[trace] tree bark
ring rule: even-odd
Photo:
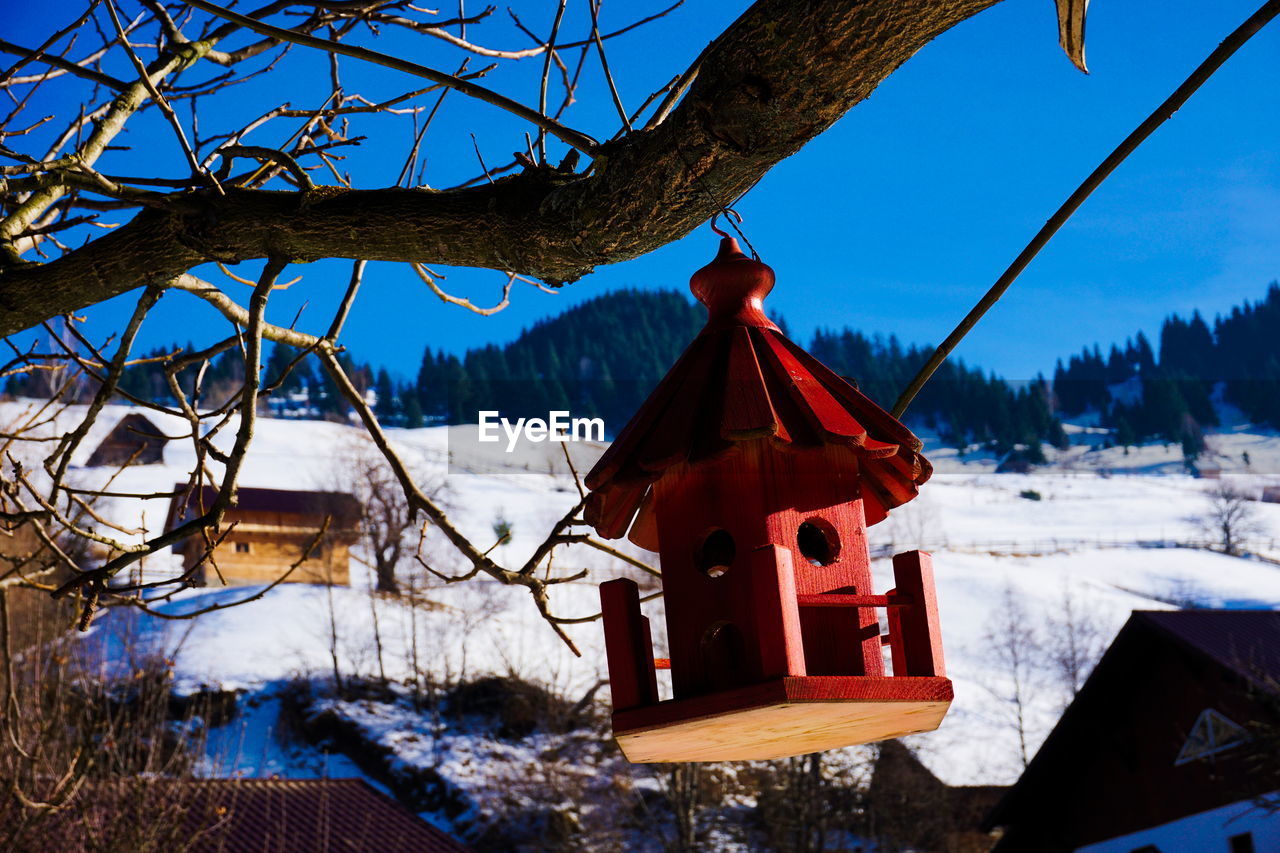
[[[223,198],[206,189],[173,196],[165,209],[144,209],[130,223],[50,263],[0,270],[0,335],[10,334],[62,313],[77,310],[148,283],[164,283],[206,260],[233,262],[273,256],[299,262],[335,257],[480,267],[512,271],[556,283],[576,280],[597,266],[631,259],[682,237],[749,188],[771,168],[835,122],[933,37],[1000,0],[847,0],[824,2],[760,0],[703,51],[696,81],[665,122],[603,146],[590,171],[579,174],[537,168],[478,187],[459,190],[321,188],[308,192],[232,190]]]

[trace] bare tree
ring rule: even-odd
[[[400,0],[277,0],[241,12],[207,0],[86,0],[82,13],[28,46],[1,40],[0,86],[13,106],[0,119],[0,336],[44,324],[48,343],[20,349],[0,367],[0,377],[34,373],[50,381],[49,407],[0,440],[0,455],[18,441],[48,442],[34,468],[5,464],[0,480],[4,524],[33,523],[50,555],[35,574],[9,572],[0,583],[27,583],[79,601],[85,627],[102,601],[139,600],[142,583],[120,583],[120,575],[150,555],[193,536],[211,552],[222,537],[261,405],[285,379],[262,374],[264,340],[281,344],[320,364],[335,392],[345,398],[392,471],[414,519],[429,520],[468,566],[449,581],[486,577],[527,589],[539,613],[572,648],[548,592],[582,573],[550,570],[556,548],[572,543],[620,554],[585,531],[581,501],[556,522],[523,565],[503,566],[488,544],[470,540],[405,466],[343,362],[342,332],[371,261],[409,264],[431,294],[450,306],[486,315],[506,307],[516,284],[557,285],[672,242],[730,205],[773,167],[834,123],[930,40],[999,0],[872,0],[811,5],[758,0],[692,62],[635,106],[624,103],[609,67],[607,46],[674,12],[681,2],[639,18],[603,22],[597,1],[572,7],[562,0],[533,21],[511,16],[528,45],[494,47],[479,36],[495,8],[447,17]],[[118,398],[150,408],[181,423],[172,439],[191,442],[195,453],[188,494],[213,484],[217,496],[163,533],[119,530],[106,517],[78,517],[86,497],[67,482],[67,468],[107,403]],[[485,165],[477,142],[478,176],[442,190],[425,185],[426,134],[444,107],[462,98],[525,124],[510,162]],[[1280,0],[1268,0],[1093,173],[983,300],[984,311],[1092,190],[1249,38],[1280,12]],[[265,308],[291,262],[352,260],[349,286],[331,317],[311,330],[268,322]],[[229,324],[226,337],[200,350],[139,357],[133,346],[158,300],[169,292],[199,300]],[[395,186],[368,189],[341,167],[365,131],[384,133],[398,120],[407,152]],[[586,64],[597,62],[618,120],[603,141],[567,123]],[[142,116],[153,119],[179,168],[173,173],[125,174],[123,144]],[[502,275],[502,296],[491,307],[448,293],[427,263],[491,269]],[[122,329],[93,330],[71,312],[134,290],[136,306]],[[158,404],[120,387],[125,369],[144,360],[162,363],[171,400]],[[1057,0],[1060,42],[1076,65],[1084,67],[1084,0]],[[389,69],[405,81],[393,96],[368,96],[343,77],[352,63]],[[482,82],[492,70],[524,61],[536,99],[521,103]],[[212,358],[238,352],[244,379],[229,394],[204,388]],[[104,557],[80,561],[47,545],[66,534],[94,544]],[[243,83],[261,74],[289,81],[250,105]],[[378,51],[375,36],[389,31],[418,43],[396,55]],[[289,74],[287,69],[320,54],[330,73]],[[173,590],[192,581],[184,572],[155,583]],[[265,263],[247,276],[227,268],[250,260]],[[457,63],[432,60],[428,48],[456,52]],[[903,394],[897,412],[927,377],[927,371]],[[957,330],[931,363],[954,348]],[[240,283],[252,288],[243,300],[232,293]],[[55,567],[70,578],[52,582]]]
[[[665,841],[664,848],[671,853],[697,853],[705,849],[699,818],[705,810],[708,797],[707,785],[703,781],[705,767],[701,763],[672,764],[667,773],[660,777],[672,818],[674,832],[673,837]]]
[[[1206,504],[1202,513],[1190,519],[1209,539],[1217,544],[1226,555],[1238,555],[1246,539],[1265,534],[1265,528],[1258,514],[1253,496],[1228,482],[1221,481],[1205,494]]]
[[[1035,628],[1034,619],[1015,587],[1010,583],[1005,586],[1001,599],[988,622],[983,639],[983,648],[990,665],[991,680],[983,685],[997,701],[1002,720],[1016,737],[1018,757],[1024,769],[1030,760],[1030,744],[1035,732],[1033,706],[1044,685],[1040,634]]]
[[[1041,638],[1041,650],[1050,674],[1062,692],[1061,705],[1063,709],[1070,704],[1106,648],[1108,637],[1092,609],[1091,602],[1082,598],[1064,583],[1057,605],[1045,617],[1045,628]]]
[[[13,604],[26,590],[0,587],[0,775],[4,788],[0,801],[0,849],[30,851],[103,851],[107,853],[185,851],[207,843],[219,827],[216,815],[195,812],[196,805],[176,790],[156,783],[165,778],[190,778],[202,747],[202,729],[194,723],[211,708],[189,703],[184,721],[170,717],[174,700],[165,661],[143,650],[134,661],[134,650],[126,645],[109,674],[68,636],[69,623]]]
[[[169,5],[147,0],[136,11],[113,0],[93,3],[39,46],[2,45],[17,61],[1,82],[18,97],[6,146],[36,136],[38,99],[20,100],[50,76],[69,76],[84,86],[86,110],[67,122],[55,146],[14,153],[4,189],[9,210],[0,232],[8,268],[0,279],[3,335],[148,283],[163,287],[206,260],[340,257],[506,269],[552,282],[573,281],[597,265],[633,258],[683,235],[749,188],[771,167],[828,127],[933,37],[998,1],[881,0],[808,8],[778,0],[758,2],[721,34],[695,62],[634,109],[614,98],[620,128],[614,139],[600,141],[562,121],[582,64],[594,58],[607,73],[606,44],[642,23],[633,19],[602,30],[594,12],[573,37],[560,32],[573,16],[553,7],[554,18],[520,25],[544,31],[523,48],[497,48],[477,42],[473,34],[495,9],[449,19],[391,0],[315,3],[308,0],[278,0],[243,14],[205,0]],[[359,140],[351,126],[374,113],[403,115],[409,150],[401,182],[412,186],[422,154],[421,137],[436,102],[453,91],[526,121],[536,135],[509,164],[484,169],[478,185],[439,191],[358,189],[336,168],[343,149]],[[281,55],[290,47],[329,55],[332,72],[319,91],[289,93],[289,102],[314,104],[301,110],[277,102],[249,125],[219,129],[189,123],[177,110],[237,95],[235,86],[271,58],[282,69],[295,59]],[[190,171],[188,175],[130,180],[110,169],[111,150],[135,116],[159,112]],[[477,57],[502,63],[541,58],[537,105],[524,105],[478,82],[494,67],[470,68]],[[462,57],[452,73],[371,48],[369,34],[379,29],[404,31],[435,47],[442,41]],[[369,99],[343,85],[341,58],[394,69],[416,84],[392,99]],[[140,210],[134,220],[48,264],[24,263],[27,251],[52,249],[117,210]],[[261,129],[300,119],[287,146],[253,144]],[[130,62],[135,72],[121,76],[102,71],[106,53]],[[548,162],[550,140],[572,152],[558,166]],[[333,188],[317,187],[312,170],[333,176]],[[137,53],[146,43],[158,46],[148,63]],[[485,177],[515,170],[502,182]],[[287,193],[265,190],[273,180]],[[583,155],[594,162],[580,172]]]
[[[378,592],[397,593],[400,587],[396,571],[402,562],[411,560],[419,526],[412,508],[387,461],[369,439],[362,432],[352,438],[337,457],[333,478],[337,488],[355,495],[362,507],[361,528],[363,551],[372,565]],[[415,471],[415,480],[434,501],[444,506],[446,489],[443,480]]]

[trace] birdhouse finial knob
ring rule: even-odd
[[[727,236],[722,238],[717,256],[711,263],[696,272],[691,278],[690,288],[694,296],[709,309],[708,327],[727,325],[743,325],[776,328],[763,311],[763,300],[773,288],[775,281],[774,271],[767,265],[744,254],[735,238]]]

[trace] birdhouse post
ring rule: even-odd
[[[939,724],[953,696],[945,676],[929,555],[917,551],[896,556],[893,562],[895,589],[874,595],[865,528],[913,497],[932,471],[911,431],[787,338],[764,314],[762,301],[775,284],[771,268],[742,254],[735,239],[725,237],[715,260],[692,277],[691,290],[708,309],[708,323],[588,476],[587,520],[606,538],[628,538],[660,555],[672,697],[660,700],[649,621],[641,614],[637,585],[626,578],[602,584],[601,593],[616,737],[628,759],[639,762],[769,759],[932,730]],[[887,633],[881,634],[880,613],[886,613]]]

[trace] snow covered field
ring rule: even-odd
[[[1016,736],[1007,721],[1008,674],[994,663],[987,636],[999,634],[1009,591],[1027,613],[1029,626],[1049,645],[1066,603],[1093,621],[1108,642],[1133,609],[1169,608],[1178,603],[1232,607],[1280,607],[1280,565],[1199,550],[1140,545],[1201,538],[1190,518],[1203,512],[1208,482],[1183,475],[1180,455],[1162,447],[1067,451],[1053,464],[1027,475],[993,474],[994,459],[925,446],[939,471],[917,500],[871,531],[872,546],[899,551],[921,546],[933,551],[944,642],[957,700],[939,732],[913,739],[927,764],[952,784],[1007,783],[1018,775]],[[253,603],[181,622],[118,612],[99,622],[89,640],[108,666],[130,636],[171,659],[179,687],[257,691],[299,674],[332,672],[335,657],[344,674],[376,675],[380,666],[375,648],[382,643],[381,667],[391,679],[410,679],[416,663],[451,676],[513,673],[545,683],[567,696],[578,696],[605,674],[599,623],[568,626],[583,655],[576,658],[539,617],[525,591],[482,580],[444,587],[437,582],[424,594],[432,606],[411,608],[391,598],[370,598],[367,575],[356,563],[350,589],[284,584]],[[458,525],[478,543],[493,542],[496,518],[511,523],[512,540],[494,551],[500,563],[518,566],[578,497],[573,483],[553,456],[504,468],[500,460],[448,459],[449,428],[391,432],[422,479],[444,485],[443,500]],[[334,423],[262,419],[241,480],[245,486],[341,490],[360,431]],[[273,716],[267,701],[217,733],[217,746],[241,772],[313,775],[327,771],[311,757],[291,758],[261,732]],[[1209,438],[1226,477],[1249,489],[1280,482],[1265,471],[1280,471],[1280,437],[1234,431]],[[618,570],[604,554],[577,549],[558,556],[556,565],[592,567],[593,581],[555,587],[552,606],[560,615],[583,616],[596,612],[596,583]],[[165,450],[165,464],[129,468],[112,485],[118,491],[161,492],[184,480],[195,457],[188,442],[174,441]],[[1064,697],[1056,686],[1045,682],[1029,694],[1032,751],[1056,717]],[[106,509],[114,521],[157,531],[163,523],[168,500],[118,501]],[[256,587],[189,590],[161,607],[172,615],[251,595]],[[105,411],[76,459],[82,461],[127,409],[115,406]],[[1280,505],[1255,506],[1269,537],[1280,538]],[[150,577],[175,569],[172,558],[160,553],[145,566]],[[440,571],[460,568],[442,545],[428,555]],[[81,467],[74,475],[84,486],[102,481],[105,472]],[[22,403],[0,403],[0,427],[21,413]],[[660,635],[661,600],[645,605]],[[159,428],[177,434],[184,425],[153,416]],[[887,587],[888,559],[876,560],[877,578]],[[579,472],[589,466],[593,448],[580,448]],[[329,775],[349,775],[350,767],[327,766]],[[19,450],[38,459],[39,446]],[[234,422],[221,438],[230,443]]]

